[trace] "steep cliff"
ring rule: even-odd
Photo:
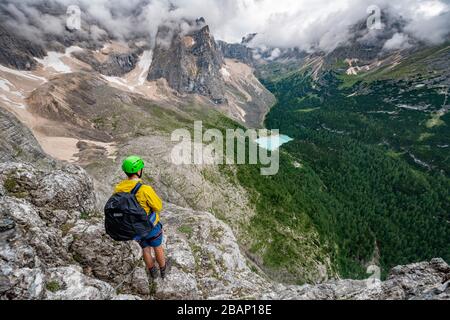
[[[235,43],[232,44],[218,40],[217,44],[222,53],[225,58],[235,59],[248,65],[253,66],[256,62],[253,56],[254,53],[252,49],[248,47],[243,44]]]
[[[208,97],[218,104],[224,103],[225,90],[222,76],[220,72],[223,65],[223,57],[216,44],[204,19],[199,19],[194,22],[190,21],[178,22],[171,22],[160,27],[157,35],[153,61],[148,74],[148,80],[156,80],[160,78],[165,78],[170,86],[179,92],[188,93],[197,93]]]
[[[29,164],[8,162],[0,164],[0,219],[2,223],[0,249],[0,299],[233,299],[429,299],[450,299],[450,267],[441,259],[394,268],[385,282],[373,281],[340,280],[317,285],[287,286],[273,282],[248,261],[242,253],[230,228],[211,214],[167,204],[162,215],[167,237],[166,242],[167,252],[172,266],[167,279],[149,283],[144,268],[139,247],[133,243],[118,244],[108,238],[104,231],[102,215],[95,210],[95,196],[91,178],[81,169],[75,166],[59,165],[50,172],[38,169]]]
[[[46,53],[44,49],[40,44],[34,43],[12,32],[8,29],[0,25],[0,64],[21,70],[29,70],[33,69],[37,66],[37,62],[34,59],[34,57],[43,58]]]
[[[394,268],[385,282],[377,280],[335,280],[318,285],[288,286],[271,281],[261,270],[243,255],[231,228],[211,214],[166,203],[162,216],[166,234],[165,246],[172,266],[167,279],[149,283],[141,257],[140,248],[134,243],[115,243],[105,234],[102,214],[98,208],[93,179],[80,167],[49,160],[50,165],[24,163],[21,159],[47,158],[38,147],[33,147],[28,158],[17,158],[15,149],[2,148],[2,153],[9,154],[0,164],[0,299],[238,299],[258,298],[265,299],[450,299],[450,267],[441,259]],[[17,143],[22,153],[28,153],[34,140],[30,139],[29,144]],[[16,142],[14,135],[4,135],[5,146]],[[20,123],[14,121],[15,133],[22,129]],[[0,114],[0,119],[11,115]]]
[[[45,160],[47,159],[32,133],[29,129],[20,124],[19,120],[14,115],[2,108],[0,108],[0,162],[13,161],[17,160],[33,162],[34,161]]]

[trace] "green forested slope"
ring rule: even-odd
[[[239,166],[237,176],[241,184],[255,192],[258,215],[253,219],[251,228],[264,251],[264,262],[272,268],[287,268],[309,252],[301,252],[299,243],[292,240],[292,234],[280,232],[280,224],[301,235],[304,230],[314,229],[319,232],[323,252],[332,256],[333,264],[343,277],[364,277],[367,264],[378,257],[384,272],[395,265],[441,257],[450,262],[450,139],[450,116],[445,109],[446,87],[429,81],[427,77],[418,75],[413,81],[407,78],[371,80],[344,86],[345,76],[330,71],[323,74],[318,81],[313,81],[308,74],[299,72],[271,78],[263,83],[277,96],[278,102],[266,118],[266,127],[280,130],[296,140],[283,147],[280,173],[272,177],[261,177],[257,167]],[[264,237],[271,239],[268,245],[264,245]]]

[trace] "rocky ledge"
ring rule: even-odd
[[[167,204],[162,215],[167,237],[166,244],[168,256],[171,261],[171,269],[166,279],[149,283],[142,261],[140,249],[135,243],[117,243],[108,238],[104,231],[102,214],[95,208],[95,194],[92,181],[85,171],[77,166],[57,164],[50,170],[45,170],[30,164],[15,162],[5,162],[0,164],[0,299],[243,299],[257,298],[262,299],[450,299],[450,267],[441,259],[394,268],[385,282],[373,281],[339,280],[317,285],[287,286],[273,282],[247,260],[242,253],[230,228],[211,214]]]

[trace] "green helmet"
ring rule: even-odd
[[[133,174],[137,173],[145,167],[144,161],[139,157],[137,156],[130,156],[123,161],[122,168],[125,173],[129,174]]]

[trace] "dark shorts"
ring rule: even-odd
[[[144,249],[150,247],[156,248],[157,247],[161,246],[163,241],[163,227],[161,223],[159,223],[149,234],[148,236],[141,240],[137,241],[143,250]]]

